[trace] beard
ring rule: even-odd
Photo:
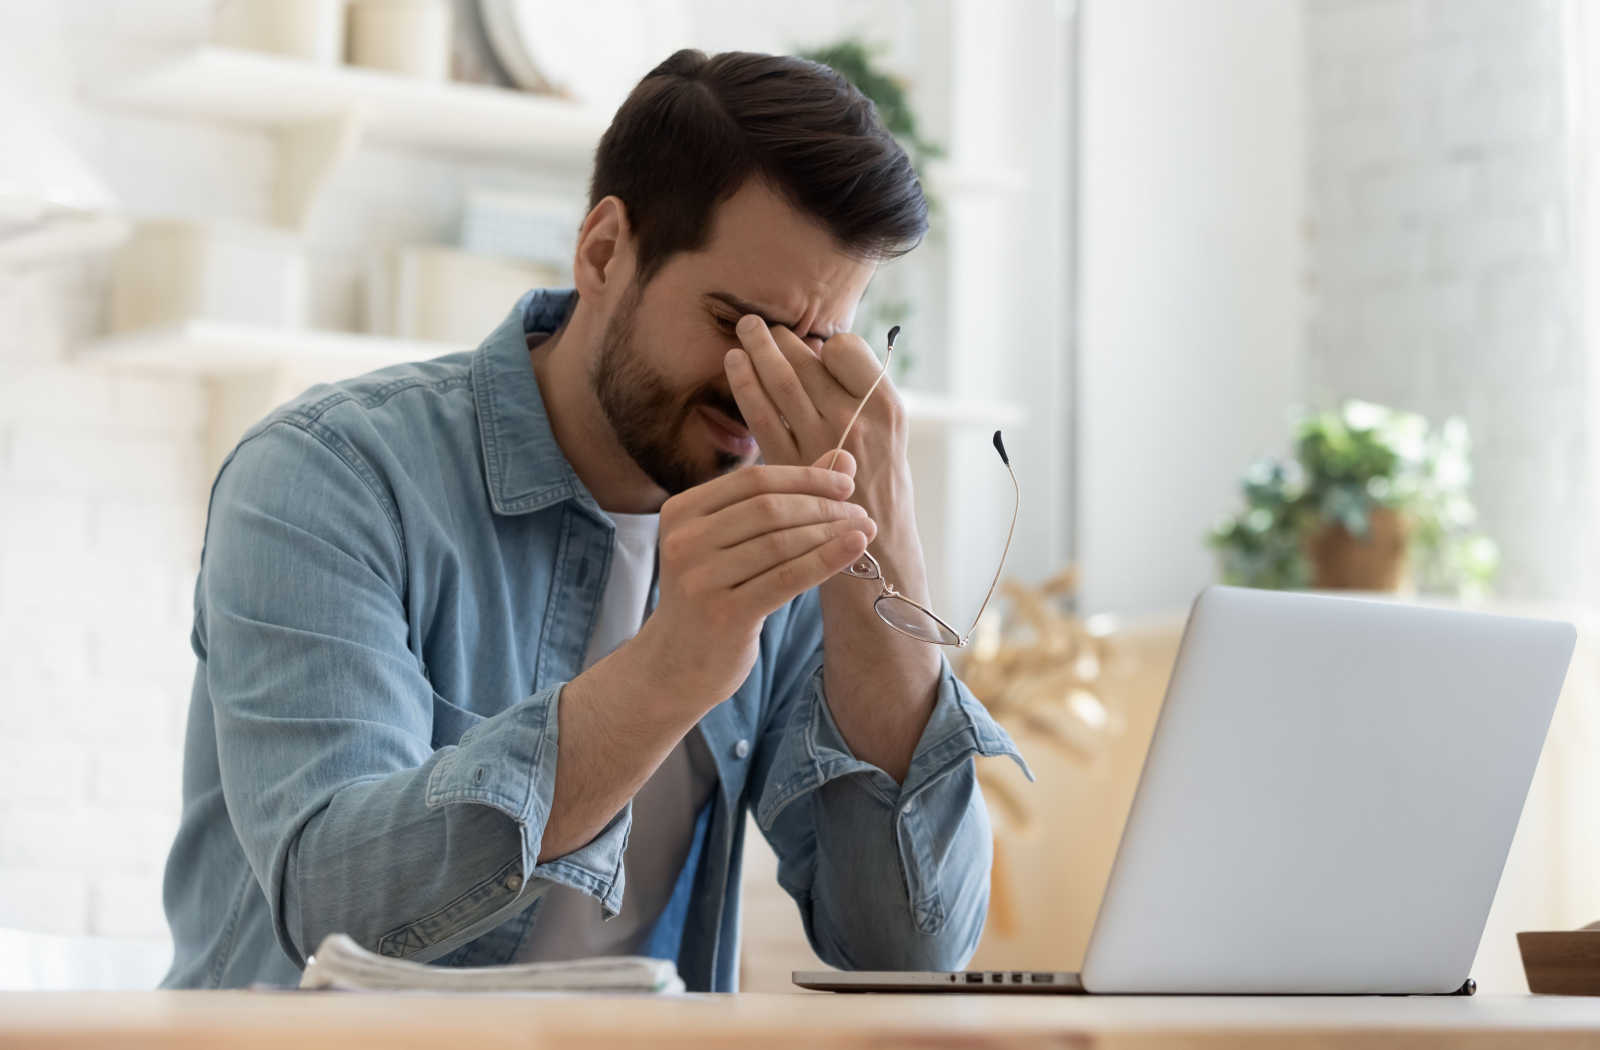
[[[702,405],[716,409],[743,425],[743,416],[732,396],[708,383],[686,394],[675,393],[662,376],[647,363],[635,344],[635,318],[642,290],[635,284],[604,329],[601,348],[590,373],[591,386],[601,409],[623,449],[653,482],[671,496],[735,469],[744,463],[740,456],[717,449],[699,461],[685,446],[684,434],[693,411]]]

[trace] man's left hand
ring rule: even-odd
[[[840,332],[815,349],[783,325],[769,328],[759,316],[747,315],[736,325],[741,347],[729,350],[724,365],[737,403],[768,464],[809,466],[834,448],[861,399],[879,377],[883,367],[861,336]],[[845,442],[857,465],[854,501],[864,506],[879,528],[872,552],[897,589],[918,601],[927,601],[926,576],[914,516],[912,483],[907,459],[908,423],[904,405],[887,376],[870,397]]]

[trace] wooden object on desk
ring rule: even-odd
[[[0,1047],[134,1047],[331,1050],[467,1047],[483,1050],[505,1047],[597,1050],[641,1046],[670,1050],[802,1046],[809,1050],[879,1047],[1101,1048],[1133,1050],[1151,1047],[1418,1048],[1509,1046],[1539,1050],[1597,1045],[1600,1040],[1600,1000],[1583,998],[1505,997],[1162,998],[1061,996],[1042,997],[783,994],[771,995],[635,997],[378,995],[278,992],[0,993]]]
[[[1580,930],[1519,932],[1517,938],[1529,990],[1537,994],[1600,996],[1600,923],[1594,923]]]

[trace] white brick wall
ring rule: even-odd
[[[1566,35],[1571,12],[1562,0],[1308,0],[1306,29],[1310,76],[1310,270],[1313,292],[1308,378],[1314,404],[1354,395],[1421,411],[1434,419],[1458,413],[1470,422],[1476,446],[1476,495],[1484,526],[1503,546],[1502,593],[1527,597],[1577,597],[1590,463],[1586,450],[1587,378],[1576,294],[1579,272],[1573,234],[1579,211],[1572,171],[1579,150],[1566,100],[1573,71]]]
[[[199,469],[205,393],[198,382],[114,381],[71,362],[71,347],[83,331],[76,324],[104,294],[93,264],[65,263],[0,270],[0,328],[29,337],[7,341],[0,356],[0,550],[0,731],[8,744],[0,770],[0,924],[57,932],[162,936],[158,886],[164,849],[177,819],[181,717],[193,663],[187,649],[188,591],[196,558],[205,481]],[[135,889],[146,897],[141,906],[121,906]]]

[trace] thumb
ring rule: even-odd
[[[857,468],[856,461],[850,452],[845,450],[839,450],[835,462],[835,452],[830,450],[817,459],[812,466],[835,470],[853,478]]]

